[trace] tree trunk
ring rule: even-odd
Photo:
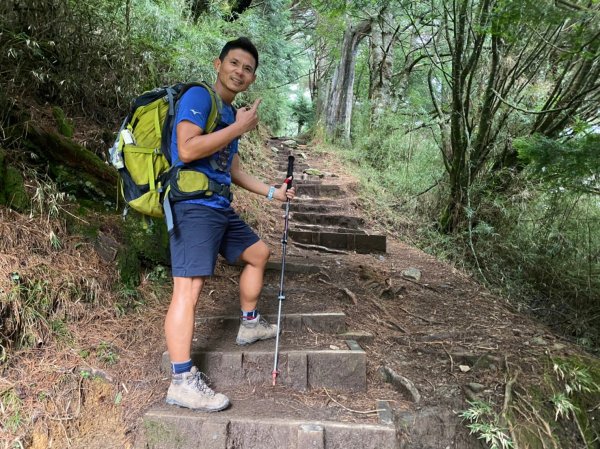
[[[391,90],[393,59],[392,41],[394,34],[389,25],[393,19],[391,12],[385,7],[377,17],[377,23],[372,25],[370,59],[369,63],[370,69],[369,98],[371,105],[371,124],[376,123],[385,110],[389,108],[391,104]]]
[[[313,66],[309,74],[309,88],[313,105],[315,105],[315,111],[316,117],[321,117],[324,110],[327,90],[327,86],[324,86],[324,78],[327,70],[326,51],[326,44],[319,42],[315,47]]]
[[[60,184],[61,190],[67,191],[74,194],[78,197],[86,197],[102,203],[107,200],[113,202],[117,196],[117,171],[111,166],[106,164],[92,152],[69,139],[54,132],[47,131],[34,125],[28,124],[24,139],[28,148],[48,163],[48,173]]]
[[[340,59],[330,83],[325,108],[325,124],[327,132],[335,140],[342,139],[349,142],[350,136],[350,127],[352,114],[353,90],[355,75],[355,66],[357,49],[359,44],[364,37],[371,29],[371,22],[366,20],[357,25],[349,27],[345,33],[342,46]]]

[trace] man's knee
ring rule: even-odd
[[[243,252],[241,257],[243,261],[252,265],[265,266],[270,256],[270,250],[268,246],[261,240],[260,240],[248,248]]]
[[[173,301],[179,301],[196,305],[204,284],[204,278],[200,277],[174,277]]]

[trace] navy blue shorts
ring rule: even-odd
[[[174,229],[170,236],[170,245],[172,268],[172,276],[180,277],[212,276],[219,253],[230,263],[235,262],[246,249],[260,240],[254,232],[231,208],[225,209],[217,209],[202,205],[185,203],[175,203],[173,209]]]

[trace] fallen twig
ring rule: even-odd
[[[442,342],[442,347],[444,351],[448,356],[450,360],[451,365],[450,366],[450,373],[454,372],[453,371],[454,363],[452,355],[446,350]]]
[[[367,296],[367,297],[371,303],[383,313],[387,318],[387,322],[402,332],[408,334],[408,333],[401,325],[396,322],[392,316],[388,311],[383,304],[378,303],[373,297]]]
[[[350,412],[360,414],[371,414],[378,413],[386,410],[384,409],[377,409],[364,411],[360,411],[348,408],[333,398],[329,393],[325,387],[324,389],[325,393],[326,393],[330,400],[344,409]]]
[[[437,289],[427,284],[423,284],[417,281],[402,276],[402,277],[398,278],[404,281],[410,282],[419,286],[423,288],[429,289],[435,292],[439,293],[441,292]]]
[[[414,317],[422,320],[430,324],[442,324],[444,323],[435,322],[423,317],[416,314],[410,312],[404,308],[400,306],[397,306],[399,309],[403,311],[407,314]]]

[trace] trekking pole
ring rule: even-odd
[[[281,319],[282,304],[285,299],[284,288],[284,279],[286,256],[287,241],[288,233],[289,217],[290,199],[288,198],[286,202],[284,231],[282,239],[282,259],[280,279],[280,286],[278,298],[279,302],[278,309],[276,342],[274,360],[274,365],[272,373],[273,386],[276,386],[276,379],[279,373],[278,368],[278,360]],[[294,156],[290,155],[288,158],[288,165],[286,179],[287,187],[288,189],[292,187],[292,179],[290,179],[293,175]]]

